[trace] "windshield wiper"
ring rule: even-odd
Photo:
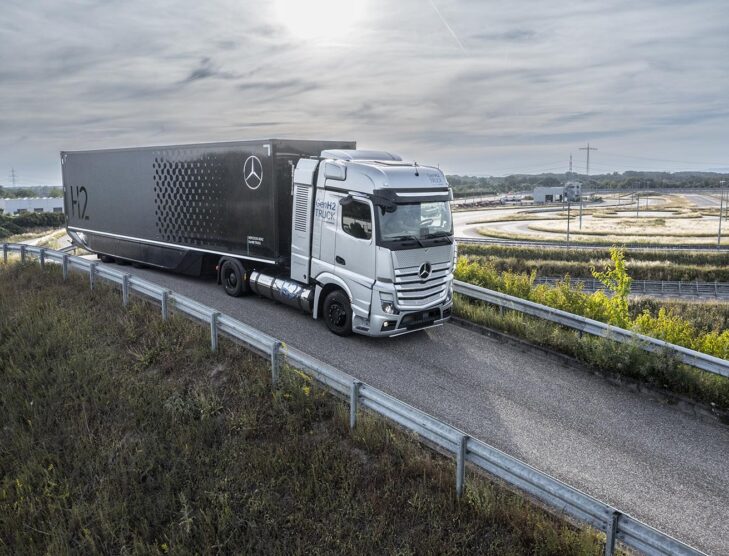
[[[385,238],[394,241],[398,241],[413,240],[417,242],[420,246],[420,247],[424,247],[424,245],[420,240],[420,239],[413,235],[400,235],[402,236],[398,236],[390,238]]]
[[[452,234],[451,232],[439,231],[428,235],[426,239],[447,238],[451,244],[452,242]]]

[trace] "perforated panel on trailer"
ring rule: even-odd
[[[262,140],[258,141],[61,153],[68,229],[86,232],[90,247],[96,251],[171,268],[190,265],[191,254],[226,253],[288,265],[290,255],[292,196],[292,170],[299,158],[319,155],[322,150],[334,148],[355,148],[354,142]]]

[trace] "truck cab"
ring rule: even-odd
[[[314,286],[313,317],[324,319],[330,330],[341,335],[356,333],[372,336],[392,336],[444,323],[450,317],[455,250],[450,204],[452,197],[446,178],[440,169],[403,161],[399,156],[384,152],[356,150],[325,150],[318,159],[304,158],[299,160],[294,171],[291,258],[291,280]]]

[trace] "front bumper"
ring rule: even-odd
[[[396,336],[444,324],[450,319],[452,310],[452,300],[447,302],[419,310],[401,312],[396,315],[377,314],[371,315],[367,322],[356,318],[352,328],[355,333],[376,337]]]

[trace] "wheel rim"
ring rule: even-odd
[[[226,285],[230,288],[234,288],[238,285],[238,280],[236,275],[234,271],[231,270],[227,272],[226,279]]]
[[[332,303],[329,308],[328,314],[329,320],[335,327],[339,328],[343,327],[346,321],[347,316],[345,311],[341,304],[337,303]]]

